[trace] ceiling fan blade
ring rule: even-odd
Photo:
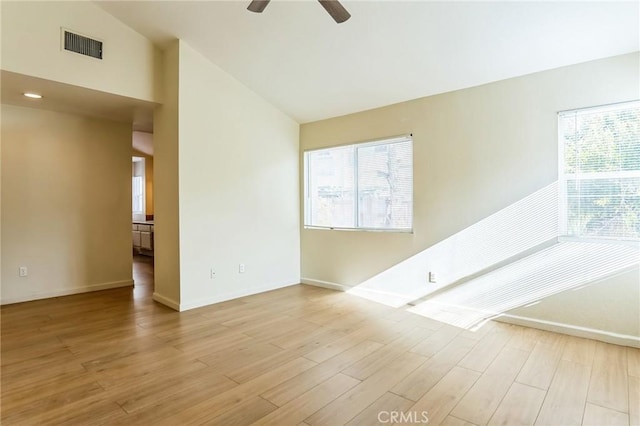
[[[347,10],[336,0],[318,0],[319,2],[337,23],[341,23],[349,19],[351,16]]]
[[[262,13],[270,1],[271,0],[252,0],[247,9],[250,11],[258,13]]]

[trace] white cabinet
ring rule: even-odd
[[[132,233],[133,247],[136,248],[140,248],[141,244],[141,235],[140,231],[134,230]]]
[[[140,246],[142,249],[149,250],[153,250],[153,233],[151,232],[140,232]]]
[[[150,224],[134,223],[132,227],[132,237],[133,247],[136,252],[143,254],[149,255],[153,255],[154,246],[153,237],[154,229],[154,225]]]
[[[151,232],[153,227],[152,225],[144,224],[138,224],[137,226],[139,231],[144,232]]]

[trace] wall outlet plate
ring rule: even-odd
[[[22,277],[27,277],[28,275],[28,268],[26,266],[23,266],[19,267],[19,276]]]

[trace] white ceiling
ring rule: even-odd
[[[2,103],[27,107],[44,109],[103,118],[126,123],[133,123],[133,130],[148,132],[153,132],[153,108],[154,104],[134,99],[89,89],[2,70],[0,74],[1,85],[0,98]],[[44,95],[42,99],[31,99],[22,95],[26,90]]]
[[[539,71],[640,50],[640,7],[638,1],[622,2],[541,2],[504,1],[500,2],[342,1],[353,17],[344,23],[337,25],[315,0],[272,1],[261,15],[246,11],[249,0],[232,1],[106,1],[97,3],[105,10],[161,46],[173,39],[180,38],[291,117],[301,123],[327,118]]]

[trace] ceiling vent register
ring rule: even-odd
[[[64,30],[64,49],[73,52],[99,59],[103,59],[103,43],[100,41]]]

